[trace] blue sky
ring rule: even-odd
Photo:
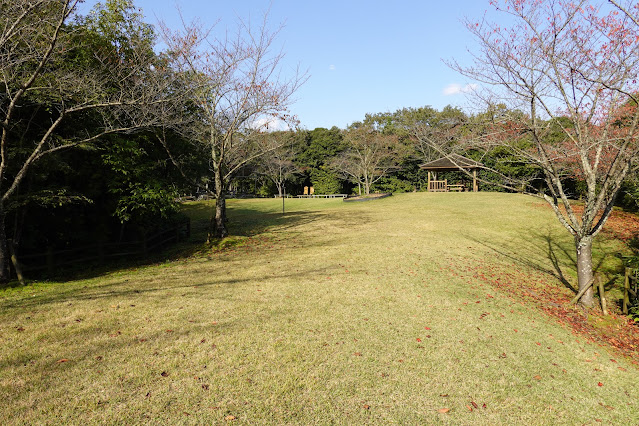
[[[446,66],[441,60],[453,58],[468,63],[467,49],[473,49],[473,42],[461,21],[464,16],[480,18],[489,7],[488,0],[418,1],[397,0],[393,2],[386,1],[340,0],[307,1],[299,0],[246,0],[226,1],[198,0],[135,0],[135,4],[142,8],[148,22],[155,24],[159,18],[172,27],[181,26],[176,4],[180,8],[186,20],[198,19],[205,24],[217,24],[216,29],[233,28],[238,18],[258,23],[266,10],[270,7],[269,20],[273,27],[284,24],[277,42],[286,54],[285,67],[290,71],[298,64],[310,74],[309,80],[297,93],[291,111],[298,116],[302,126],[308,129],[336,126],[343,128],[353,122],[364,118],[365,113],[393,111],[403,107],[417,107],[427,105],[440,109],[448,104],[465,106],[464,94],[454,93],[454,87],[464,87],[469,82]]]

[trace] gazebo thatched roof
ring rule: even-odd
[[[458,154],[449,154],[451,155],[420,165],[420,169],[434,171],[456,171],[462,169],[470,170],[482,168],[483,164],[465,157]]]

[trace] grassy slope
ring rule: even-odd
[[[340,423],[563,424],[604,423],[631,424],[639,423],[639,371],[627,361],[573,333],[535,309],[521,304],[477,279],[455,272],[472,265],[503,265],[538,280],[540,275],[525,263],[552,269],[547,253],[551,246],[570,277],[570,259],[560,252],[572,244],[548,211],[523,196],[484,193],[466,194],[407,194],[365,203],[343,203],[339,200],[287,200],[287,216],[277,214],[281,204],[273,200],[230,200],[231,227],[242,236],[232,248],[87,280],[62,284],[40,284],[0,293],[0,423],[111,423],[120,422],[223,423],[229,415],[241,423]],[[189,206],[194,217],[207,215],[202,204]],[[607,242],[596,249],[599,257],[615,248]]]

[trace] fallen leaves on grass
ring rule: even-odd
[[[591,309],[585,315],[582,309],[568,303],[574,295],[558,283],[555,279],[540,272],[493,263],[473,263],[468,259],[454,259],[455,268],[448,267],[449,274],[462,279],[475,280],[500,290],[511,299],[536,307],[548,315],[557,319],[560,324],[566,325],[572,329],[574,333],[584,336],[591,341],[609,345],[620,353],[632,359],[634,364],[639,364],[639,329],[634,322],[621,316],[612,315],[605,318],[597,309]],[[514,333],[520,333],[520,329],[513,329]],[[639,218],[635,218],[636,222],[639,225]]]
[[[438,410],[439,413],[444,414],[448,413],[450,410],[450,408],[442,408]]]

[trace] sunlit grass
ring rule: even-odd
[[[493,265],[561,287],[562,283],[537,269],[555,270],[548,255],[554,255],[568,281],[574,280],[572,241],[548,211],[524,196],[496,194],[423,194],[419,192],[363,203],[344,203],[340,200],[286,200],[286,214],[281,215],[281,200],[230,200],[229,209],[231,241],[189,256],[87,280],[64,283],[41,283],[1,292],[0,306],[0,424],[153,423],[258,423],[547,424],[635,424],[639,422],[638,369],[628,361],[576,335],[562,325],[479,280],[457,271]],[[185,207],[194,219],[194,241],[203,240],[211,205],[197,203]],[[596,247],[596,257],[614,269],[615,242],[606,240]]]

